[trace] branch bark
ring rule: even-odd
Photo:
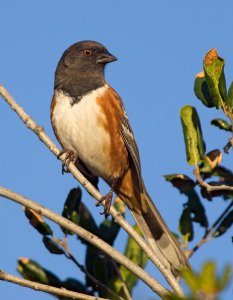
[[[88,295],[71,291],[67,290],[63,288],[58,288],[43,284],[24,279],[16,276],[11,275],[7,273],[2,270],[0,270],[0,280],[5,281],[6,281],[19,285],[33,289],[37,291],[40,291],[60,296],[68,297],[72,299],[87,300],[108,300],[106,299]]]
[[[3,187],[0,187],[0,196],[10,199],[24,206],[33,210],[70,231],[71,231],[95,246],[121,264],[139,278],[146,284],[156,293],[161,297],[170,293],[166,288],[165,288],[146,272],[141,268],[132,262],[126,257],[108,244],[93,234],[65,218],[32,201],[27,198],[20,195]]]
[[[113,206],[110,207],[110,213],[118,224],[130,235],[146,254],[148,257],[160,271],[163,275],[173,290],[175,294],[182,296],[184,294],[179,284],[171,272],[162,265],[159,259],[154,252],[150,247],[143,239],[129,224],[117,211]],[[37,125],[35,121],[23,110],[5,88],[0,83],[0,94],[10,106],[12,110],[16,112],[20,118],[26,125],[29,129],[33,131],[39,138],[49,149],[56,157],[60,154],[60,151],[57,147],[51,140],[45,132],[43,127]],[[68,167],[68,169],[72,174],[76,180],[78,180],[83,187],[98,201],[103,197],[100,192],[94,188],[94,186],[89,182],[87,180],[71,161]],[[65,163],[65,155],[58,157],[61,161]],[[104,207],[104,202],[102,204]]]

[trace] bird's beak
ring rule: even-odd
[[[105,64],[116,61],[118,59],[115,56],[109,53],[105,53],[101,55],[97,58],[97,63],[100,64]]]

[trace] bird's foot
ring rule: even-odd
[[[110,214],[111,213],[109,213],[112,201],[113,195],[113,190],[111,189],[108,193],[99,200],[96,204],[96,206],[99,206],[103,203],[101,202],[105,202],[104,205],[104,211],[101,213],[100,214],[105,216],[106,219]]]
[[[62,174],[67,173],[69,172],[68,167],[70,163],[71,162],[76,163],[78,159],[78,157],[77,152],[76,154],[73,150],[69,150],[66,149],[62,150],[61,151],[57,157],[57,159],[61,159],[59,158],[64,154],[65,154],[65,158],[62,163]]]

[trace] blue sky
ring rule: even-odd
[[[233,46],[232,39],[233,25],[232,14],[233,6],[232,1],[201,0],[193,1],[123,1],[87,1],[69,0],[31,1],[27,0],[15,1],[10,0],[1,2],[1,15],[0,80],[23,107],[42,126],[55,141],[50,122],[49,110],[53,89],[54,70],[61,55],[68,46],[80,40],[90,39],[102,42],[119,60],[108,66],[106,73],[107,80],[119,93],[123,99],[139,146],[144,178],[149,191],[160,211],[173,231],[177,231],[178,220],[185,198],[163,180],[162,174],[181,172],[192,176],[192,167],[187,165],[179,114],[181,107],[187,104],[194,105],[198,110],[201,120],[208,151],[225,145],[228,135],[210,126],[210,120],[216,117],[224,117],[220,111],[205,108],[195,97],[193,91],[193,82],[196,73],[202,70],[203,55],[211,48],[215,47],[226,62],[226,74],[228,87],[233,78]],[[1,169],[0,176],[1,184],[31,198],[57,212],[61,212],[62,206],[69,189],[77,185],[71,175],[62,176],[60,163],[32,133],[28,131],[22,123],[5,103],[0,101]],[[0,267],[9,273],[16,274],[16,262],[18,257],[31,257],[64,279],[69,276],[84,278],[74,266],[60,257],[50,255],[42,245],[40,236],[29,226],[20,206],[4,199],[0,199],[1,248]],[[226,263],[232,263],[232,252],[231,233],[229,232],[223,237],[212,241],[195,254],[190,262],[197,271],[204,260],[211,259],[216,261],[220,271]],[[0,285],[1,298],[5,300],[16,299],[53,299],[49,296],[3,282]],[[212,203],[203,202],[211,214],[211,224],[226,205],[219,198]],[[135,289],[134,300],[158,298],[141,282]],[[70,243],[76,257],[82,262],[84,248],[78,244],[73,237]],[[84,200],[98,220],[102,218],[89,195],[85,193]],[[127,236],[123,232],[115,245],[121,250]],[[232,151],[230,156],[224,155],[223,164],[232,166]],[[147,270],[157,278],[161,279],[156,269],[149,264]],[[230,299],[232,292],[232,283],[221,299]],[[202,232],[197,225],[196,238],[201,236]],[[59,230],[53,225],[56,234],[61,236]],[[102,185],[100,190],[107,191],[106,186]]]

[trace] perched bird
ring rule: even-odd
[[[92,182],[96,184],[99,176],[110,186],[111,190],[103,199],[109,204],[104,208],[107,216],[113,191],[127,205],[148,243],[160,259],[162,264],[171,270],[174,275],[181,269],[189,265],[187,260],[147,192],[142,178],[139,152],[124,106],[120,97],[116,92],[105,80],[104,73],[105,65],[118,59],[101,44],[93,41],[81,41],[69,47],[63,54],[58,64],[55,74],[54,94],[51,105],[51,119],[54,132],[66,155],[68,161],[74,161],[78,167]]]

